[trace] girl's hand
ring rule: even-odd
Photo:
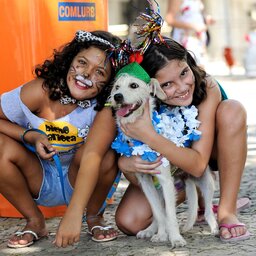
[[[65,214],[60,223],[57,231],[55,239],[52,243],[58,247],[66,247],[72,245],[75,243],[79,242],[80,238],[81,229],[82,223],[82,216],[78,216],[74,211],[70,212],[67,210],[66,214]]]
[[[118,165],[121,170],[126,173],[137,173],[137,172],[141,173],[156,174],[160,174],[160,171],[156,169],[163,163],[161,161],[162,157],[160,156],[155,160],[157,161],[151,162],[142,160],[140,156],[135,156],[129,157],[121,156],[118,161]]]
[[[156,132],[152,124],[151,117],[149,111],[149,102],[147,101],[146,105],[145,103],[145,108],[143,113],[142,116],[138,117],[134,123],[130,123],[122,124],[121,122],[121,129],[124,134],[132,138],[143,142],[147,144],[147,140],[151,138],[152,136],[156,135]]]
[[[56,154],[56,150],[53,147],[49,142],[47,137],[45,135],[42,135],[38,136],[35,142],[35,144],[36,150],[39,155],[42,159],[48,160],[52,159],[52,157]]]
[[[56,150],[53,147],[49,142],[47,136],[36,131],[28,131],[30,132],[26,133],[24,140],[28,143],[35,146],[36,151],[42,159],[46,159],[47,160],[52,159],[53,155],[56,154]]]

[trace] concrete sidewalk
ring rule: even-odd
[[[234,244],[223,243],[217,238],[210,234],[208,226],[204,225],[195,226],[193,230],[183,236],[187,242],[187,246],[183,248],[172,249],[170,244],[166,243],[153,243],[148,240],[139,240],[134,237],[128,237],[120,233],[120,235],[117,240],[105,243],[96,243],[92,241],[87,233],[87,229],[84,225],[80,242],[78,245],[64,249],[55,248],[51,243],[53,240],[60,218],[47,219],[47,224],[50,234],[49,239],[43,239],[37,242],[32,247],[21,249],[10,249],[6,247],[7,240],[15,231],[22,228],[24,224],[24,219],[0,218],[0,255],[35,255],[39,256],[52,255],[86,255],[99,256],[103,255],[134,256],[139,256],[143,255],[148,256],[170,256],[178,255],[182,256],[195,255],[209,256],[207,255],[221,256],[225,255],[256,256],[256,242],[255,238],[256,230],[256,138],[256,117],[254,117],[254,109],[256,106],[254,98],[256,94],[256,79],[247,79],[243,77],[226,77],[217,77],[217,79],[223,86],[231,98],[237,99],[245,105],[248,113],[248,155],[239,195],[240,197],[245,196],[250,197],[252,201],[251,207],[239,213],[241,222],[246,224],[251,234],[251,239]],[[108,206],[105,216],[108,223],[114,226],[114,213],[117,205],[127,185],[126,181],[122,180],[118,187],[115,197],[115,201],[113,205]],[[178,218],[181,223],[186,217],[185,213],[186,205],[184,204],[178,208]],[[218,199],[218,190],[214,196]]]

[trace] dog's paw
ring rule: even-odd
[[[211,234],[213,234],[215,236],[219,234],[219,229],[217,223],[215,224],[217,225],[215,225],[209,228],[211,228]]]
[[[218,228],[216,229],[211,230],[211,234],[213,234],[215,236],[219,235],[219,229]]]
[[[182,247],[186,245],[187,244],[184,238],[180,235],[173,237],[169,237],[169,239],[173,247]]]
[[[164,242],[168,241],[168,234],[166,233],[160,233],[162,234],[156,233],[158,234],[153,235],[151,239],[151,242]]]
[[[154,230],[141,230],[143,231],[139,231],[136,236],[137,239],[140,239],[149,238],[151,237],[156,233],[152,231]]]
[[[206,219],[211,230],[211,234],[216,235],[218,235],[219,231],[218,224],[216,220],[214,215],[213,214],[208,217],[207,215],[205,218]]]
[[[187,232],[193,228],[193,225],[192,225],[188,223],[186,223],[182,228],[182,233],[186,233]]]
[[[156,235],[157,229],[158,231],[156,221],[153,221],[146,229],[142,230],[137,233],[136,237],[140,239],[143,238],[141,239],[145,238],[149,238],[153,236],[155,233]]]

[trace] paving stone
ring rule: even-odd
[[[153,243],[146,239],[137,239],[131,236],[126,236],[121,233],[117,240],[105,243],[99,243],[93,242],[88,234],[86,225],[83,226],[80,241],[77,245],[63,249],[55,248],[52,244],[53,239],[60,220],[60,218],[55,218],[47,219],[47,224],[50,234],[48,239],[42,239],[29,248],[17,249],[10,249],[6,247],[7,240],[16,230],[21,229],[25,223],[24,219],[8,218],[0,218],[0,256],[10,255],[21,256],[19,255],[53,256],[57,255],[68,256],[76,255],[77,256],[83,255],[90,256],[139,256],[143,255],[148,256],[183,256],[196,255],[207,256],[211,255],[218,256],[228,255],[237,256],[256,256],[256,242],[255,238],[256,230],[256,141],[256,121],[255,124],[248,126],[248,154],[243,179],[242,177],[241,188],[239,194],[240,197],[247,196],[251,198],[252,204],[250,208],[246,209],[239,214],[240,220],[246,224],[251,234],[251,239],[233,244],[225,243],[221,242],[218,238],[211,235],[208,226],[204,225],[195,226],[192,230],[184,235],[187,245],[183,248],[172,248],[169,243]],[[115,226],[114,215],[116,207],[122,196],[127,185],[126,181],[122,180],[116,192],[114,204],[107,207],[105,217],[108,223]],[[178,209],[178,217],[180,223],[186,218],[185,210],[187,205],[183,204]],[[255,89],[254,98],[256,94],[256,82],[254,82]],[[218,198],[218,192],[216,192],[214,197]],[[245,86],[246,82],[239,80]]]

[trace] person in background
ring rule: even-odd
[[[210,15],[204,15],[204,3],[200,0],[168,0],[168,7],[166,17],[166,21],[172,28],[171,37],[194,54],[197,64],[204,68],[206,63],[207,53],[207,47],[210,42],[210,35],[207,27],[215,22]]]
[[[23,215],[27,222],[23,230],[15,233],[8,241],[7,247],[18,248],[30,246],[36,241],[48,235],[44,217],[38,206],[54,206],[68,204],[67,209],[58,229],[54,243],[57,247],[65,247],[79,241],[83,216],[85,209],[88,227],[93,240],[99,242],[112,240],[117,237],[117,231],[103,223],[103,211],[102,206],[118,173],[115,152],[109,148],[115,134],[115,127],[111,111],[103,107],[109,93],[109,85],[115,74],[115,69],[107,54],[120,43],[120,39],[108,32],[102,31],[87,32],[78,30],[74,39],[58,50],[54,50],[53,59],[47,59],[35,68],[36,78],[13,90],[1,95],[0,120],[0,143],[1,147],[0,168],[0,193]]]

